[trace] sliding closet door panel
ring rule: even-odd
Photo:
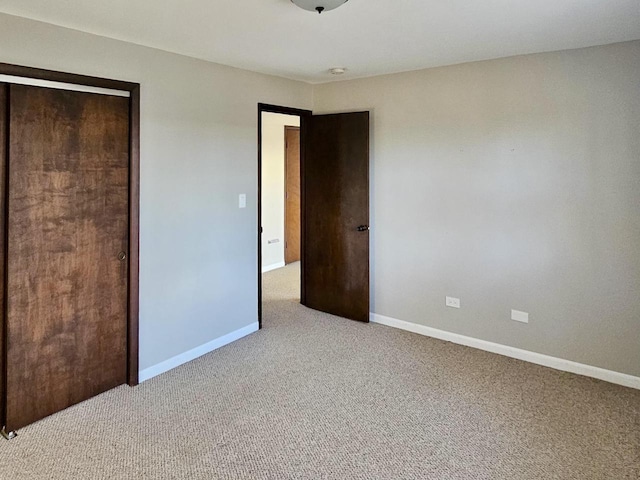
[[[0,83],[0,418],[0,429],[4,424],[5,396],[4,388],[5,370],[4,358],[5,356],[4,348],[5,344],[4,319],[4,275],[5,267],[4,263],[5,255],[5,238],[4,234],[5,230],[5,223],[6,177],[6,164],[7,144],[8,140],[7,135],[7,92],[8,88],[7,84]]]
[[[126,382],[127,314],[127,262],[120,252],[127,252],[128,230],[129,103],[127,98],[16,85],[11,85],[9,95],[9,190],[7,292],[8,359],[7,364],[7,430],[16,429]]]

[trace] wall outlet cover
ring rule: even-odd
[[[451,297],[447,296],[446,298],[445,305],[448,307],[456,308],[460,308],[460,299],[455,297]]]

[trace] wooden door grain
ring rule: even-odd
[[[0,83],[0,424],[0,428],[4,427],[6,397],[5,392],[6,373],[5,368],[6,343],[5,320],[5,285],[4,281],[5,277],[5,261],[6,255],[5,248],[5,244],[6,194],[6,161],[8,141],[7,118],[8,107],[7,103],[8,97],[8,85],[4,83]]]
[[[369,320],[369,112],[317,115],[303,119],[303,226],[303,303],[308,307],[351,319],[365,322]]]
[[[17,85],[10,85],[9,90],[9,149],[7,245],[7,366],[6,417],[7,430],[14,430],[126,382],[127,378],[127,292],[128,262],[118,258],[120,252],[128,252],[129,124],[129,102],[128,98]]]
[[[300,131],[299,127],[285,126],[285,263],[288,264],[300,260],[300,213]]]

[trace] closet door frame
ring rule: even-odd
[[[129,218],[128,272],[127,315],[127,384],[133,387],[139,384],[139,235],[140,157],[140,84],[136,83],[20,66],[0,62],[0,75],[4,75],[84,86],[124,91],[129,92]],[[2,306],[0,336],[0,365],[3,385],[6,380],[6,357],[7,353],[6,324],[6,299]],[[4,418],[5,384],[0,389],[0,405]],[[6,171],[8,160],[8,150],[0,161],[2,172]],[[6,245],[4,245],[4,251],[0,253],[2,257],[2,272],[6,271]],[[4,226],[7,213],[3,208],[0,226]],[[3,230],[0,234],[5,240],[7,232]],[[6,198],[8,189],[0,193]],[[0,206],[6,207],[6,202],[0,202]],[[0,287],[6,289],[6,280]]]

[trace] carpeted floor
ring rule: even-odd
[[[361,324],[306,309],[297,303],[297,264],[265,274],[264,330],[133,388],[121,387],[21,430],[16,440],[0,442],[0,479],[316,479],[640,479],[640,392],[381,326]]]

